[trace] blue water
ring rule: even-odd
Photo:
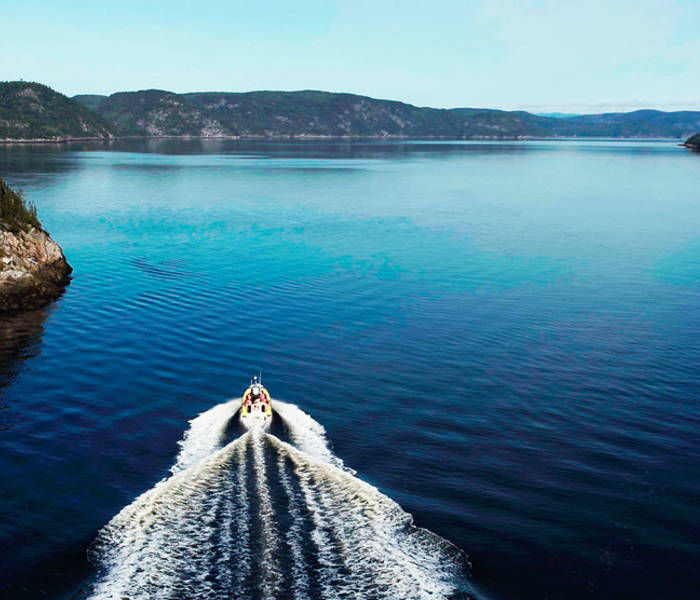
[[[190,419],[240,393],[259,368],[272,395],[300,406],[325,428],[335,456],[413,516],[416,522],[469,554],[473,595],[483,599],[697,598],[700,539],[700,158],[670,142],[555,141],[509,143],[397,142],[284,142],[125,141],[108,146],[1,146],[0,174],[37,204],[44,225],[62,246],[76,273],[63,298],[44,310],[0,319],[0,596],[11,598],[65,598],[86,595],[100,568],[86,554],[101,527],[169,472]]]

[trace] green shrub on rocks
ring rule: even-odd
[[[13,232],[26,231],[33,227],[37,228],[41,228],[41,224],[37,216],[36,206],[32,202],[27,203],[22,194],[15,191],[0,177],[0,226],[5,229]]]

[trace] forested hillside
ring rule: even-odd
[[[523,111],[466,108],[438,109],[350,94],[315,91],[282,92],[266,91],[240,93],[214,92],[179,94],[161,90],[149,90],[102,95],[78,95],[71,99],[41,84],[21,82],[0,83],[0,139],[8,140],[106,138],[117,136],[280,137],[400,137],[460,139],[506,139],[538,137],[685,138],[700,130],[700,111],[665,112],[653,110],[564,117],[539,116]]]
[[[75,100],[67,97],[42,84],[27,82],[0,82],[0,139],[54,139],[79,138],[108,138],[115,136],[115,128],[104,119]]]

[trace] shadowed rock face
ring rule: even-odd
[[[700,133],[698,133],[689,138],[684,144],[688,148],[696,151],[700,151]]]
[[[42,229],[33,227],[25,231],[15,232],[0,228],[0,312],[34,309],[45,305],[60,296],[69,282],[72,268],[66,260],[61,247]]]

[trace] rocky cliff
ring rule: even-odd
[[[68,263],[60,247],[40,225],[33,207],[27,207],[22,197],[13,190],[0,178],[0,312],[4,312],[38,308],[59,297],[69,282],[72,269]]]

